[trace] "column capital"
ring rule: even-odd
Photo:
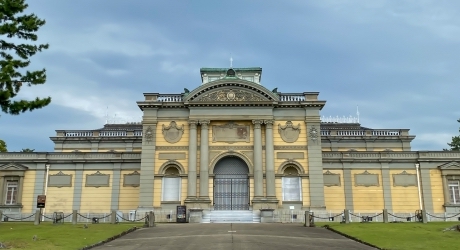
[[[188,123],[190,127],[190,129],[196,129],[198,124],[198,121],[196,120],[189,120]]]
[[[208,129],[208,125],[210,122],[210,120],[199,120],[199,124],[201,125],[202,129]]]
[[[255,125],[255,129],[260,129],[262,124],[263,124],[263,120],[252,120],[252,123]]]
[[[268,129],[272,129],[273,127],[274,120],[264,120],[264,124],[266,124],[266,128]]]

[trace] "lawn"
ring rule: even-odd
[[[60,224],[44,223],[36,226],[31,222],[0,222],[0,242],[7,246],[8,249],[29,249],[52,250],[56,249],[63,250],[76,250],[99,242],[116,235],[133,227],[142,227],[142,223],[98,224],[88,224],[88,228],[85,229],[83,224],[72,225],[71,223]],[[35,234],[38,238],[35,242],[33,239]]]
[[[377,246],[383,249],[394,250],[408,250],[441,249],[445,250],[456,249],[460,249],[460,232],[456,231],[442,231],[446,228],[460,224],[460,222],[430,222],[425,224],[413,222],[399,223],[374,223],[352,223],[348,224],[332,223],[317,223],[317,226],[329,225],[333,229],[354,237],[360,240]]]

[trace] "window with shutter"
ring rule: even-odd
[[[299,177],[282,177],[282,185],[283,201],[301,201],[301,178]]]
[[[163,180],[163,186],[162,191],[163,189],[163,194],[162,201],[180,201],[180,190],[181,178],[179,177],[164,177]]]

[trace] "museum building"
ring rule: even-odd
[[[409,134],[409,129],[373,129],[361,126],[357,119],[348,117],[321,118],[321,111],[327,102],[318,98],[319,92],[283,93],[265,88],[261,83],[262,68],[250,68],[204,68],[200,70],[202,82],[197,88],[177,94],[144,93],[144,100],[136,103],[143,112],[142,123],[106,124],[102,129],[88,130],[59,130],[51,139],[54,143],[54,152],[0,153],[0,210],[11,213],[31,213],[36,210],[37,195],[46,194],[46,213],[77,211],[84,213],[102,213],[113,211],[154,211],[175,209],[179,205],[211,211],[257,211],[270,208],[277,210],[287,209],[338,212],[348,209],[355,212],[378,212],[384,209],[394,213],[404,213],[422,209],[431,213],[460,212],[460,152],[440,151],[411,151],[411,142],[416,136]]]

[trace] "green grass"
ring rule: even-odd
[[[0,241],[10,249],[51,250],[67,250],[65,249],[74,250],[79,249],[99,242],[116,235],[133,227],[142,227],[142,223],[98,224],[89,224],[87,229],[83,228],[83,224],[72,225],[71,223],[60,224],[42,223],[36,226],[31,222],[0,222]],[[37,234],[38,240],[34,241],[32,237]]]
[[[426,250],[441,249],[445,250],[456,249],[460,249],[460,232],[456,231],[442,231],[446,228],[460,224],[460,222],[430,222],[425,224],[412,222],[400,223],[384,223],[372,222],[370,223],[352,223],[348,224],[332,223],[316,223],[316,227],[327,225],[333,229],[354,237],[360,240],[377,246],[383,249],[394,250]]]

